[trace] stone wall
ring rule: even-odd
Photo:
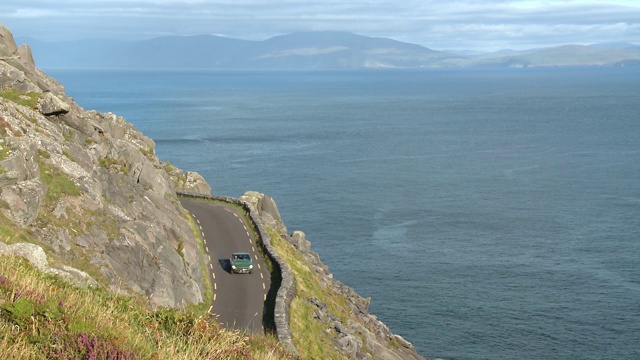
[[[295,295],[295,282],[292,273],[288,264],[281,259],[272,245],[270,236],[266,230],[255,207],[251,204],[240,199],[221,196],[212,196],[180,192],[177,192],[179,196],[204,199],[215,200],[237,205],[242,206],[247,213],[259,235],[266,254],[271,260],[275,268],[281,275],[281,283],[276,295],[273,320],[278,340],[287,347],[289,351],[299,357],[299,353],[293,344],[291,331],[289,327],[289,309],[291,301]]]

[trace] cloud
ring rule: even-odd
[[[349,31],[365,35],[389,37],[434,48],[497,47],[519,48],[544,44],[583,43],[606,41],[640,41],[640,5],[633,1],[610,1],[606,3],[574,0],[556,1],[509,0],[482,1],[476,0],[286,0],[277,2],[249,0],[111,0],[106,1],[88,0],[3,0],[0,5],[1,21],[18,36],[30,36],[48,41],[81,38],[146,38],[163,35],[222,34],[245,39],[260,40],[276,35],[300,31],[327,30]]]

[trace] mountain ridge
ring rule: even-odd
[[[495,52],[455,51],[441,51],[414,44],[381,37],[370,37],[342,31],[308,31],[281,35],[260,41],[238,39],[214,35],[165,36],[144,40],[81,40],[50,43],[26,38],[41,68],[106,69],[291,69],[295,70],[316,69],[413,69],[495,67],[611,66],[633,65],[640,62],[640,46],[623,42],[587,45],[570,44],[526,50],[502,50]]]

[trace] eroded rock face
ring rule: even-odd
[[[0,24],[0,91],[11,89],[23,94],[16,102],[0,95],[0,214],[31,234],[35,241],[50,245],[60,259],[83,259],[101,272],[104,280],[114,289],[146,296],[152,305],[175,307],[202,302],[203,294],[200,256],[195,239],[184,212],[176,196],[174,184],[163,163],[154,154],[155,143],[122,118],[110,113],[102,114],[95,111],[86,111],[67,96],[62,86],[36,68],[29,48],[25,45],[17,47],[9,30]],[[187,173],[185,186],[210,193],[210,188],[198,174]],[[79,279],[84,275],[62,265],[54,270],[64,277]],[[25,251],[41,252],[36,248],[27,246]]]
[[[171,181],[176,191],[183,193],[211,196],[212,194],[210,185],[207,183],[201,175],[195,172],[185,172],[166,163],[165,162],[164,166]]]

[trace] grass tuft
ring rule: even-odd
[[[42,94],[34,92],[24,93],[18,90],[10,88],[6,88],[4,89],[0,89],[0,97],[7,99],[21,105],[34,109],[36,109],[38,104],[38,100],[42,97]]]

